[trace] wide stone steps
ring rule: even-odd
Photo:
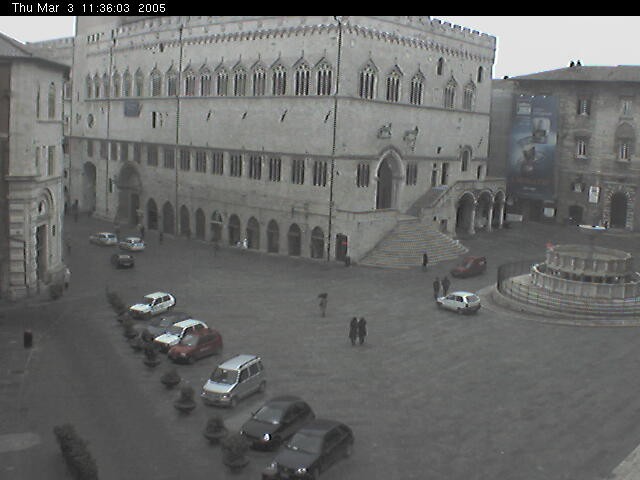
[[[422,255],[426,251],[429,258],[429,264],[455,259],[461,255],[465,254],[468,250],[465,246],[438,231],[433,227],[422,224],[414,217],[404,217],[399,222],[395,229],[384,238],[363,258],[359,261],[360,265],[379,267],[398,268],[416,267],[422,265]]]

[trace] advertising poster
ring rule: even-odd
[[[523,198],[546,200],[554,200],[554,166],[557,137],[557,98],[550,96],[516,96],[515,105],[509,143],[507,174],[508,189],[511,194]]]

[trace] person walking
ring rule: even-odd
[[[422,267],[423,271],[425,271],[427,270],[428,262],[428,255],[426,251],[423,253],[422,260]]]
[[[326,316],[326,311],[328,300],[328,294],[326,293],[322,293],[318,295],[319,300],[320,298],[319,307],[321,312],[321,316],[324,317]]]
[[[159,232],[159,244],[162,244],[163,242],[163,232],[161,229]]]
[[[446,275],[441,282],[442,284],[443,296],[446,296],[449,290],[450,285],[450,281]]]
[[[434,299],[437,299],[439,295],[440,291],[441,285],[439,277],[436,277],[433,283]]]
[[[349,333],[349,338],[353,347],[356,343],[356,340],[358,336],[358,321],[357,317],[353,317],[351,320],[350,324]]]
[[[364,343],[367,332],[366,321],[364,317],[361,317],[358,322],[357,326],[359,343],[361,345]]]
[[[64,288],[68,290],[69,286],[71,275],[70,269],[67,267],[65,267],[65,269],[63,273]]]

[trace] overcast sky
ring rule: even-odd
[[[640,16],[541,16],[537,17],[517,16],[443,16],[433,15],[433,17],[486,33],[497,37],[497,49],[493,78],[501,78],[506,75],[515,76],[566,67],[571,60],[581,60],[583,65],[640,65],[640,50],[637,46],[640,42]],[[74,35],[74,17],[55,16],[43,17],[32,17],[0,16],[0,32],[23,42],[37,41]]]

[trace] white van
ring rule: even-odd
[[[264,391],[266,383],[263,365],[260,357],[253,355],[242,354],[228,360],[219,365],[214,371],[203,387],[201,397],[204,403],[210,405],[218,405],[234,407],[238,400],[254,393]]]

